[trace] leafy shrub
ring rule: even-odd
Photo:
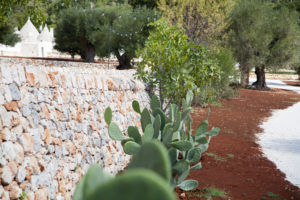
[[[188,37],[185,33],[185,31],[177,26],[170,26],[163,18],[151,24],[155,27],[155,30],[151,32],[145,44],[145,48],[137,52],[142,59],[138,66],[136,76],[148,84],[149,89],[153,91],[158,90],[160,102],[162,106],[162,110],[165,111],[171,103],[181,104],[181,99],[185,97],[188,90],[192,90],[196,92],[200,92],[200,88],[211,81],[219,78],[220,68],[215,59],[209,56],[210,52],[206,47],[200,45],[196,45],[190,42]]]
[[[146,143],[153,140],[159,141],[161,143],[167,148],[172,170],[170,184],[187,191],[196,188],[199,183],[195,180],[185,180],[189,174],[191,170],[201,169],[201,165],[200,161],[202,153],[206,151],[209,143],[212,136],[216,136],[219,132],[219,128],[214,128],[208,131],[208,114],[205,120],[199,125],[194,134],[192,134],[190,110],[191,112],[191,103],[193,99],[193,92],[189,91],[186,96],[186,98],[182,100],[182,109],[178,106],[172,103],[167,116],[161,109],[161,104],[157,96],[153,95],[150,104],[151,108],[151,112],[146,108],[141,111],[139,104],[136,100],[131,104],[134,110],[141,115],[141,125],[143,133],[142,136],[139,132],[138,128],[132,126],[128,127],[128,137],[125,136],[120,130],[117,124],[111,121],[112,117],[112,113],[109,107],[105,110],[105,122],[109,125],[108,129],[109,135],[112,139],[121,141],[125,153],[136,156],[132,159],[132,163],[137,163],[134,158],[140,154],[142,146]],[[147,160],[151,152],[145,152],[145,157]]]
[[[230,84],[233,83],[238,82],[238,76],[239,78],[238,72],[239,72],[235,67],[235,61],[230,50],[222,48],[217,48],[219,49],[212,50],[210,55],[211,59],[216,60],[216,61],[221,68],[220,71],[220,77],[219,79],[215,79],[211,82],[206,83],[205,85],[200,88],[200,92],[197,93],[195,98],[195,102],[196,104],[205,105],[208,103],[212,103],[220,99],[221,98],[231,98],[235,96],[237,92],[234,88],[230,87]]]
[[[113,176],[107,173],[97,164],[91,165],[87,173],[82,178],[77,185],[72,199],[75,200],[130,200],[151,200],[155,199],[174,200],[176,199],[171,187],[168,183],[171,175],[170,166],[170,162],[168,158],[168,153],[164,146],[161,143],[154,141],[145,142],[141,147],[138,153],[132,158],[127,171],[114,178]]]

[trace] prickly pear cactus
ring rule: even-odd
[[[198,186],[198,182],[194,180],[185,180],[189,174],[191,170],[196,170],[202,167],[200,160],[203,153],[207,150],[209,142],[213,136],[217,136],[220,130],[217,128],[208,129],[208,112],[205,120],[199,125],[194,133],[192,133],[191,123],[193,122],[190,114],[191,110],[191,105],[193,98],[193,92],[189,91],[186,96],[186,98],[182,100],[182,108],[172,103],[170,106],[168,115],[162,111],[160,102],[158,97],[154,95],[151,99],[150,107],[152,112],[150,113],[148,109],[144,108],[142,112],[139,104],[136,100],[132,104],[133,110],[141,115],[141,125],[143,132],[142,136],[136,127],[128,127],[128,137],[125,136],[120,130],[115,123],[111,122],[111,109],[108,107],[105,112],[105,120],[109,126],[109,134],[112,139],[122,141],[123,147],[126,154],[135,155],[140,149],[139,147],[143,144],[152,140],[159,140],[168,150],[169,159],[171,163],[172,174],[170,183],[184,190],[192,190]]]
[[[127,171],[116,177],[115,178],[109,174],[103,171],[101,167],[97,164],[91,165],[87,173],[78,183],[73,196],[72,200],[121,200],[151,200],[155,199],[174,200],[176,199],[172,188],[169,183],[170,182],[171,172],[170,162],[168,157],[168,153],[164,146],[159,141],[151,141],[143,144],[133,158],[128,167]]]

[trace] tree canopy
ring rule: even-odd
[[[297,22],[297,15],[295,12],[291,12],[285,8],[275,9],[272,3],[256,0],[240,0],[233,9],[231,15],[231,22],[228,29],[229,33],[229,45],[231,46],[235,56],[240,64],[241,70],[241,82],[243,86],[249,84],[249,70],[255,66],[257,77],[256,88],[266,88],[264,73],[265,68],[281,67],[289,63],[295,55],[297,51],[297,39],[299,31],[296,26]]]

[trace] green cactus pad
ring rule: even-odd
[[[166,115],[164,113],[161,109],[156,109],[152,111],[152,115],[155,117],[158,115],[160,115],[161,121],[161,126],[160,130],[164,130],[163,129],[165,126],[167,119]]]
[[[220,130],[219,128],[215,128],[211,129],[208,133],[207,131],[207,135],[213,136],[217,136]]]
[[[141,136],[137,127],[133,126],[129,126],[127,131],[129,136],[129,137],[133,138],[135,142],[140,144],[141,142]]]
[[[201,123],[196,130],[195,135],[195,136],[199,136],[202,135],[207,132],[208,128],[208,122],[209,121],[205,120],[202,122]]]
[[[143,169],[137,169],[135,170],[129,170],[114,179],[109,181],[105,184],[98,187],[93,194],[88,196],[85,200],[146,200],[176,200],[175,194],[171,188],[168,183],[155,173],[149,170]]]
[[[111,122],[112,118],[112,111],[110,107],[107,107],[104,113],[104,117],[105,121],[107,124],[108,126]]]
[[[163,145],[158,141],[152,140],[152,141],[144,143],[141,147],[139,151],[136,155],[134,155],[128,167],[128,169],[130,169],[143,168],[151,170],[155,172],[168,181],[170,180],[171,172],[171,167],[167,151]]]
[[[138,102],[139,101],[134,100],[132,103],[132,107],[134,111],[140,114],[141,113],[140,106]]]
[[[126,142],[123,146],[123,149],[125,153],[130,155],[134,155],[139,151],[140,147],[141,146],[137,143],[132,141],[130,141]]]
[[[191,170],[197,170],[202,168],[202,164],[200,162],[195,165],[191,167]]]
[[[176,142],[172,142],[171,145],[173,147],[179,150],[183,151],[187,151],[193,147],[192,143],[188,141],[174,141]]]
[[[153,137],[154,133],[154,129],[152,125],[153,124],[148,124],[146,127],[143,135],[142,138],[143,143],[149,141],[151,141]]]
[[[148,124],[152,124],[151,116],[147,108],[145,108],[142,113],[141,116],[141,120],[142,130],[145,131],[145,129]]]
[[[161,120],[160,115],[157,115],[155,118],[153,125],[154,131],[153,139],[154,138],[158,138],[160,133],[161,124]]]
[[[113,122],[111,123],[110,124],[108,130],[109,136],[112,138],[110,139],[117,140],[121,141],[127,139],[120,130],[117,124]]]
[[[88,171],[85,176],[82,177],[82,178],[77,185],[73,196],[72,200],[85,200],[85,197],[89,195],[94,192],[97,187],[100,186],[105,183],[109,180],[113,178],[111,175],[102,170],[102,169],[98,164],[94,164],[89,167]]]
[[[194,189],[198,187],[198,182],[195,180],[186,180],[182,182],[178,185],[176,186],[185,191],[189,191]]]
[[[202,153],[200,148],[194,148],[192,149],[188,152],[187,159],[188,160],[190,164],[196,162],[198,162],[201,158],[201,153]]]
[[[157,108],[161,108],[161,103],[159,99],[156,95],[153,95],[151,99],[150,106],[151,109],[154,110]]]

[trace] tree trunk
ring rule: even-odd
[[[118,60],[119,64],[117,67],[117,69],[122,70],[126,69],[130,69],[132,68],[131,64],[131,60],[125,52],[123,55],[120,55],[119,51],[115,51],[115,54]]]
[[[297,69],[296,67],[296,69],[298,76],[299,81],[300,79],[300,67],[299,65]]]
[[[251,85],[255,86],[256,89],[260,90],[264,90],[269,89],[266,84],[265,75],[265,67],[263,66],[259,67],[255,67],[255,72],[257,80]]]
[[[85,61],[90,63],[94,63],[95,52],[95,48],[91,46],[89,46],[85,48]]]
[[[249,66],[246,64],[241,63],[241,83],[242,87],[247,87],[245,86],[249,85],[249,73],[250,69],[249,71]]]

